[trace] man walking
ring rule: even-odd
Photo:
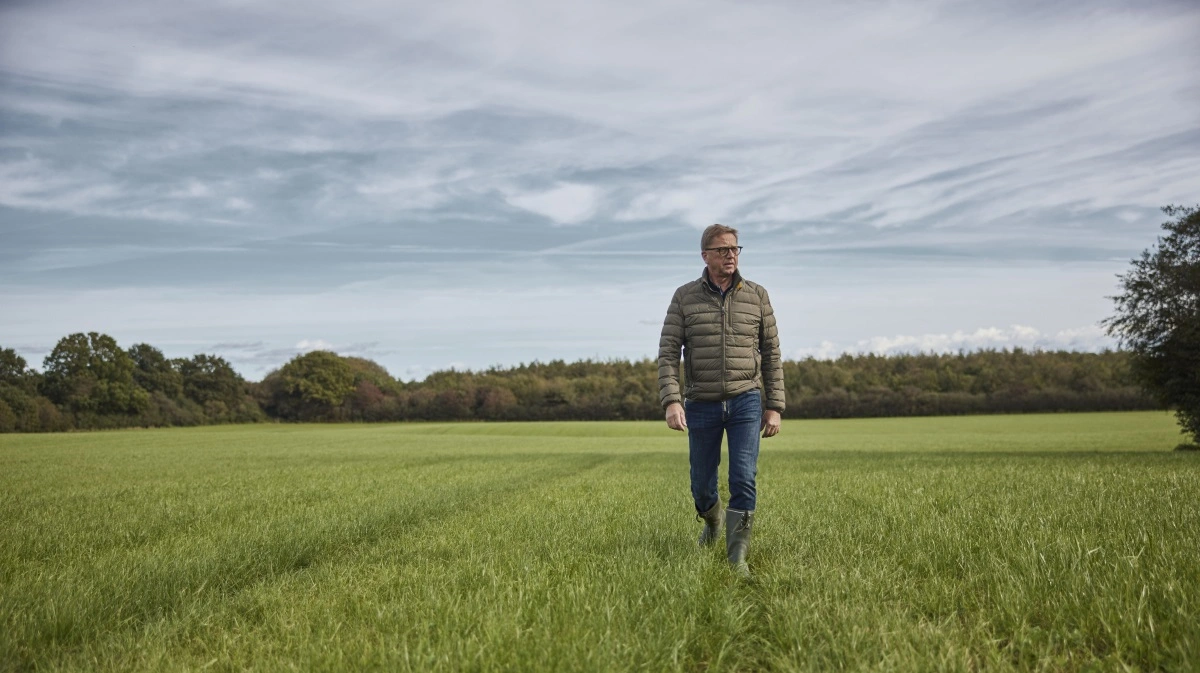
[[[717,224],[706,227],[701,238],[701,255],[706,265],[701,277],[675,290],[662,327],[658,360],[660,396],[669,428],[688,432],[692,493],[698,517],[704,525],[699,538],[700,546],[709,546],[719,538],[722,522],[726,529],[726,550],[729,563],[742,575],[750,574],[746,561],[754,519],[759,433],[768,438],[779,432],[785,397],[776,319],[765,288],[742,278],[737,268],[740,254],[736,229]],[[717,477],[723,434],[728,437],[730,502],[728,510],[723,509],[719,498]],[[681,394],[679,370],[682,352],[685,386]]]

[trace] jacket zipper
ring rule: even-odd
[[[722,327],[721,332],[722,342],[721,346],[722,354],[722,386],[721,395],[725,394],[727,387],[727,303],[729,295],[737,288],[737,283],[736,278],[731,280],[731,284],[729,290],[722,294],[719,289],[714,289],[710,284],[710,289],[717,297],[722,319]]]
[[[722,326],[722,396],[726,395],[727,389],[727,341],[727,298],[732,292],[734,288],[732,287],[720,297],[721,306]]]

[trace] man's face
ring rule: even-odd
[[[721,277],[731,276],[738,269],[738,256],[734,254],[723,254],[713,248],[736,248],[738,242],[735,235],[726,233],[715,237],[702,252],[702,258],[706,263],[710,277],[722,276]]]

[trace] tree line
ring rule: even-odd
[[[374,361],[319,350],[297,356],[258,382],[248,382],[221,356],[208,354],[172,359],[145,342],[123,350],[111,336],[93,333],[64,336],[36,372],[12,349],[0,349],[0,432],[27,432],[128,427],[154,427],[271,421],[344,421],[367,422],[419,420],[661,420],[655,361],[555,361],[476,371],[439,371],[418,382],[402,382]],[[845,355],[832,360],[805,359],[784,362],[789,418],[817,418],[1158,409],[1162,404],[1137,387],[1128,352],[1027,351],[1018,348],[945,354]]]
[[[0,349],[0,430],[29,432],[128,427],[160,427],[264,421],[268,419],[253,396],[253,389],[223,357],[201,353],[190,358],[167,359],[160,350],[148,344],[137,344],[124,351],[108,334],[75,333],[61,339],[44,361],[42,373],[28,368],[26,361],[11,348]]]

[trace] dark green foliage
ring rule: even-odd
[[[0,398],[0,432],[15,432],[18,428],[18,418],[11,408],[4,399]]]
[[[0,349],[0,432],[27,431],[36,431],[42,429],[39,411],[39,399],[53,408],[53,404],[37,393],[40,375],[27,368],[26,361],[12,349]]]
[[[1175,410],[1185,433],[1200,441],[1200,207],[1167,206],[1163,209],[1167,216],[1175,219],[1162,224],[1168,235],[1159,237],[1156,246],[1143,252],[1140,258],[1132,260],[1132,270],[1120,277],[1123,293],[1115,297],[1116,315],[1105,322],[1108,331],[1133,353],[1133,371],[1138,381],[1164,405]]]
[[[25,388],[28,382],[32,381],[30,369],[28,370],[26,361],[13,348],[0,349],[0,384],[5,384]]]
[[[835,360],[784,361],[789,406],[785,417],[805,418],[947,415],[959,414],[1151,409],[1156,404],[1137,388],[1126,353],[1028,352],[1018,348],[1013,350],[990,350],[959,354],[873,355],[844,355]]]
[[[357,357],[341,357],[353,373],[353,381],[356,386],[363,383],[368,383],[377,388],[384,394],[391,395],[398,394],[404,387],[403,383],[393,378],[385,368],[373,361]]]
[[[262,419],[262,411],[248,394],[246,382],[225,359],[214,355],[198,354],[189,359],[176,359],[174,363],[182,377],[182,385],[184,396],[202,408],[204,416],[214,422],[248,422]]]
[[[294,358],[278,370],[268,375],[260,386],[266,393],[259,396],[269,414],[287,420],[344,420],[346,416],[344,407],[351,396],[356,394],[368,404],[382,398],[382,393],[372,378],[378,378],[374,369],[361,365],[369,361],[357,359],[361,376],[357,376],[349,360],[329,351],[313,351]]]
[[[421,383],[413,385],[408,408],[414,417],[432,419],[543,420],[563,419],[582,420],[607,420],[659,418],[661,414],[658,397],[656,364],[649,360],[632,363],[625,361],[594,362],[589,360],[570,363],[556,360],[548,363],[533,363],[508,369],[493,368],[482,372],[437,372]]]
[[[30,432],[129,427],[181,426],[225,422],[250,422],[266,419],[261,409],[247,393],[247,383],[220,357],[202,354],[189,359],[169,360],[157,349],[147,344],[138,344],[124,352],[112,337],[95,333],[73,334],[61,340],[44,362],[44,375],[28,369],[24,360],[11,349],[0,349],[0,431]]]
[[[810,359],[784,362],[789,404],[787,418],[809,418],[932,415],[1065,411],[1157,409],[1155,402],[1140,391],[1133,380],[1126,353],[1025,352],[1019,349],[943,355],[935,354],[889,356],[847,355],[832,361]],[[655,362],[647,360],[636,362],[555,361],[480,372],[442,371],[376,402],[377,414],[363,419],[486,420],[597,420],[661,418]]]
[[[43,377],[38,373],[28,368],[25,360],[12,349],[0,349],[0,432],[32,432],[65,430],[71,427],[70,420],[60,412],[53,402],[38,393]]]
[[[209,368],[188,360],[171,361],[157,348],[145,343],[132,346],[128,352],[135,365],[133,374],[135,382],[150,393],[150,404],[142,414],[138,424],[152,427],[196,425],[228,419],[228,405],[209,405],[209,409],[216,413],[215,418],[206,416],[204,405],[185,395],[182,369],[185,365],[196,379],[195,373]],[[204,381],[192,381],[192,388],[194,395],[205,387]],[[207,374],[202,374],[197,378],[204,378]]]
[[[92,332],[87,334],[78,333],[62,338],[44,362],[44,376],[42,387],[44,394],[59,407],[85,420],[85,425],[110,425],[103,419],[136,414],[146,409],[149,403],[149,394],[134,382],[133,376],[134,364],[129,355],[118,347],[115,340],[107,335]]]
[[[183,375],[161,351],[151,345],[143,343],[132,346],[128,352],[135,365],[133,376],[136,383],[150,393],[161,392],[166,398],[177,400],[183,396]]]

